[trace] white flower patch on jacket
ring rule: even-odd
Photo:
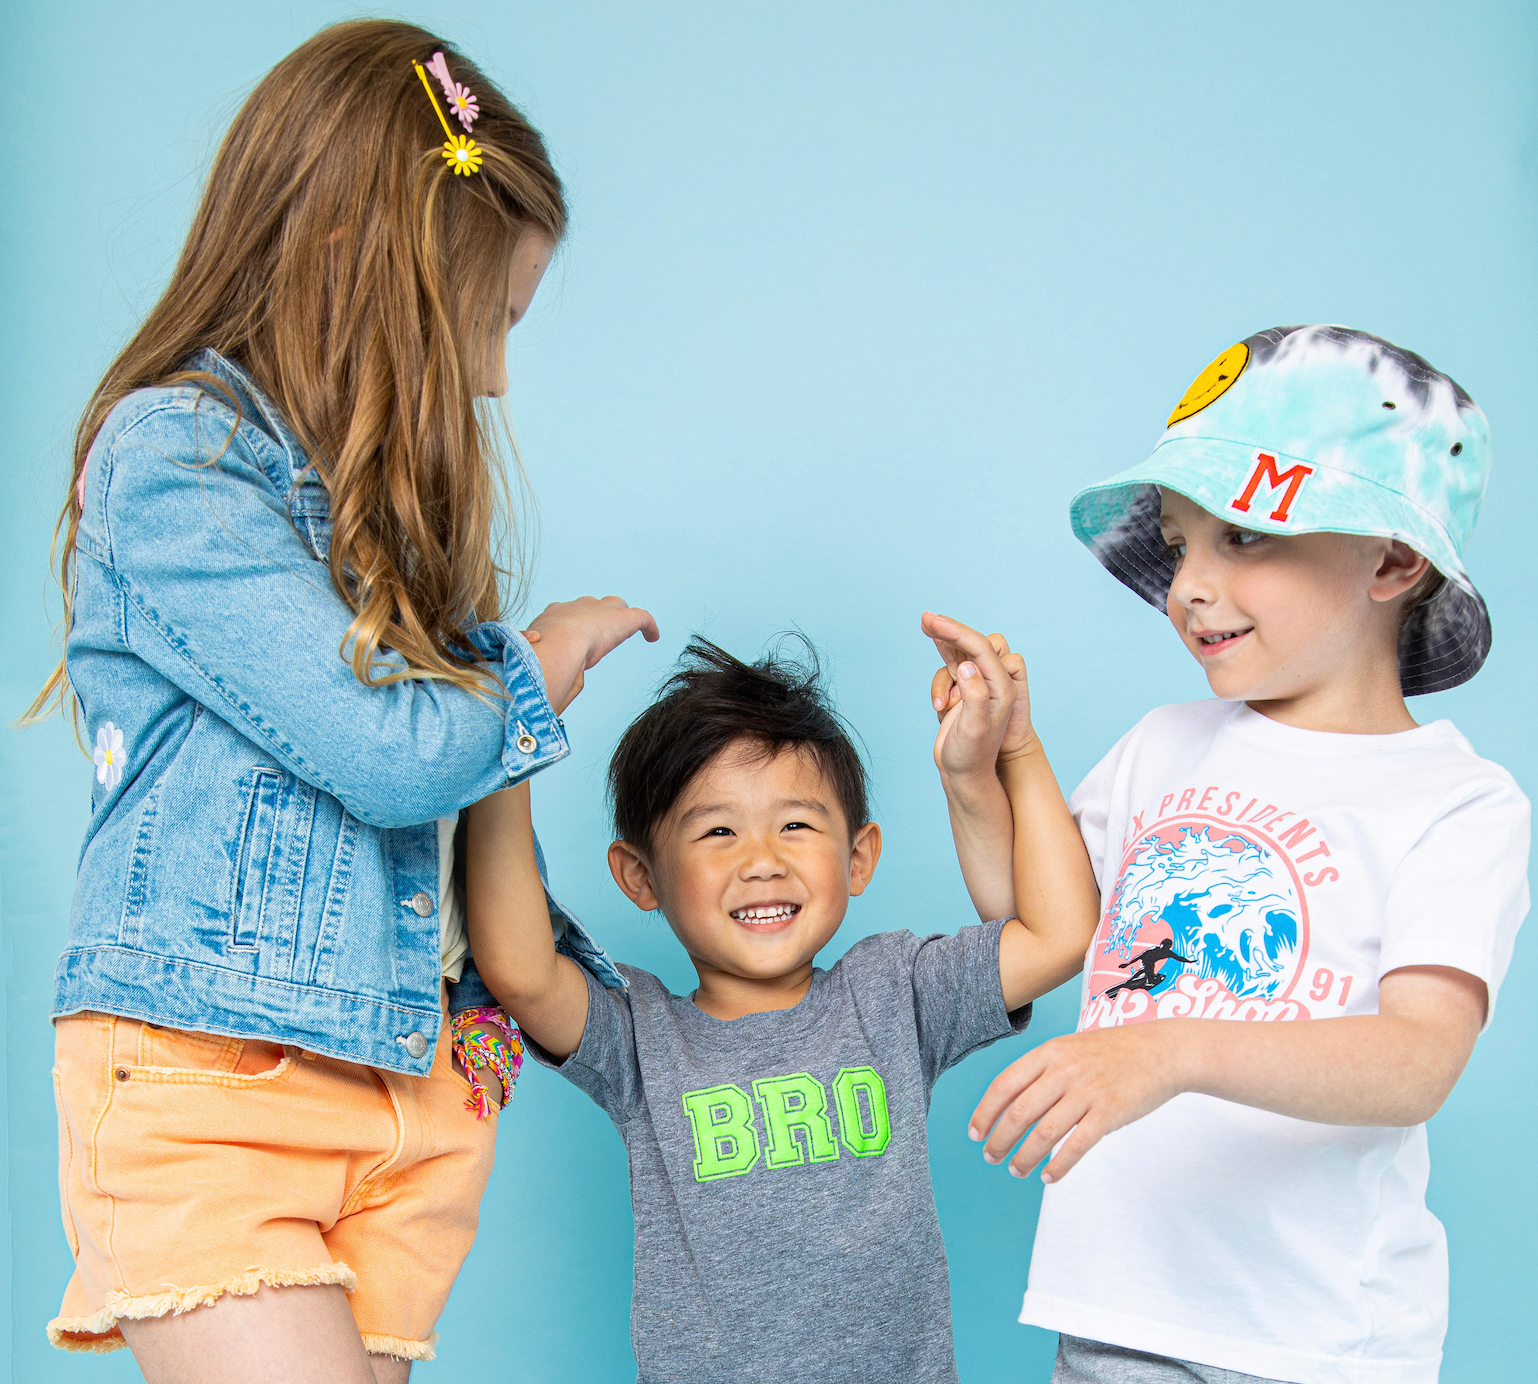
[[[96,780],[110,790],[122,780],[124,757],[124,739],[122,731],[109,721],[98,729],[93,757],[96,768]]]

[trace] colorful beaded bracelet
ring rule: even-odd
[[[488,1119],[492,1108],[489,1094],[480,1077],[478,1069],[489,1068],[501,1081],[503,1088],[502,1107],[510,1101],[523,1062],[524,1048],[519,1031],[502,1009],[495,1007],[471,1008],[454,1015],[451,1021],[451,1041],[453,1054],[463,1066],[472,1094],[465,1104],[480,1119]],[[474,1031],[478,1026],[489,1028],[494,1032]]]

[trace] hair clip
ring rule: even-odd
[[[441,153],[454,173],[467,176],[480,170],[483,157],[480,147],[465,135],[455,135],[450,126],[427,78],[427,72],[422,63],[413,60],[412,64],[427,93],[447,137]],[[479,112],[474,96],[465,89],[446,79],[446,66],[439,52],[433,59],[435,76],[442,70],[446,92],[453,85],[455,94],[449,98],[460,103],[457,112],[466,129],[470,128]]]
[[[467,133],[471,130],[474,122],[479,116],[478,100],[465,86],[455,83],[449,73],[444,55],[440,50],[426,65],[426,70],[438,78],[452,113],[457,116]]]

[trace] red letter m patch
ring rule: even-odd
[[[1258,452],[1255,467],[1241,495],[1231,502],[1231,508],[1247,513],[1263,479],[1271,492],[1286,487],[1280,502],[1268,517],[1277,522],[1287,522],[1292,505],[1306,477],[1312,474],[1313,468],[1300,463],[1285,471],[1278,472],[1275,456]]]

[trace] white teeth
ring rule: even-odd
[[[1236,631],[1234,632],[1222,633],[1199,636],[1200,642],[1209,645],[1235,638],[1242,632]]]
[[[775,905],[773,906],[758,906],[733,911],[731,915],[736,919],[746,921],[764,921],[784,919],[794,915],[799,910],[797,905]]]

